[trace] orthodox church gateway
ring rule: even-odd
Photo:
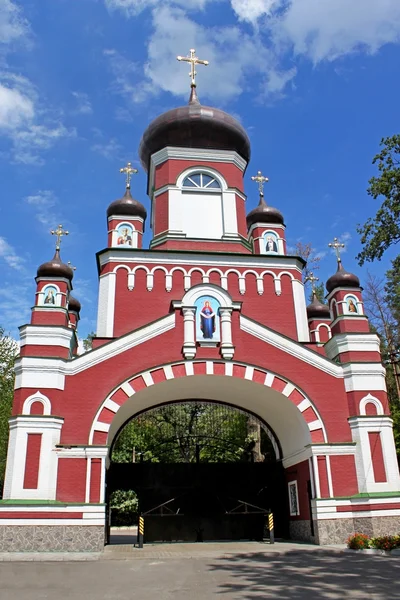
[[[260,204],[246,216],[243,176],[250,159],[250,143],[245,130],[236,119],[221,110],[201,105],[196,92],[195,65],[201,63],[192,50],[190,57],[178,57],[191,63],[191,91],[189,103],[159,116],[146,128],[138,152],[147,175],[152,237],[148,250],[141,247],[147,211],[131,194],[131,177],[135,171],[130,163],[122,170],[127,175],[125,195],[107,208],[107,246],[98,253],[99,291],[97,333],[91,352],[77,356],[77,329],[81,304],[72,295],[73,268],[60,259],[60,242],[67,232],[58,226],[55,257],[38,268],[31,322],[20,327],[21,351],[16,366],[16,381],[3,500],[0,504],[0,551],[49,550],[100,550],[104,544],[106,516],[105,489],[112,445],[123,425],[136,414],[163,404],[191,399],[226,403],[252,414],[268,426],[275,439],[276,457],[284,472],[285,517],[292,539],[312,540],[319,544],[342,543],[354,530],[376,535],[398,532],[400,521],[400,482],[378,337],[369,330],[359,279],[343,268],[338,240],[331,243],[337,252],[337,271],[327,282],[327,306],[314,299],[307,307],[302,279],[303,259],[287,254],[283,214],[264,202],[264,176],[260,172],[253,178],[259,186]]]

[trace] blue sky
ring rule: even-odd
[[[55,242],[48,232],[60,222],[72,232],[63,242],[62,257],[77,266],[73,291],[82,303],[81,337],[95,328],[97,303],[97,276],[95,253],[106,245],[106,209],[109,203],[123,194],[124,184],[118,169],[129,160],[137,164],[139,140],[147,124],[161,112],[187,101],[190,83],[187,66],[175,60],[177,54],[186,55],[191,47],[211,65],[198,68],[198,90],[201,103],[220,107],[239,118],[248,131],[252,144],[252,159],[245,177],[249,211],[257,203],[257,187],[249,179],[259,168],[270,178],[265,199],[285,214],[288,243],[311,242],[322,257],[319,275],[324,280],[335,270],[335,259],[326,246],[335,235],[347,243],[344,265],[365,278],[366,268],[359,269],[354,258],[360,249],[356,225],[375,213],[379,203],[366,195],[367,180],[376,172],[371,162],[382,137],[398,133],[400,45],[400,2],[396,0],[45,0],[0,0],[0,276],[0,322],[15,335],[17,326],[28,321],[35,290],[34,278],[37,266],[52,257]],[[149,208],[145,174],[141,168],[132,185],[133,194]],[[367,266],[374,274],[384,273],[396,252],[393,248],[380,263]]]

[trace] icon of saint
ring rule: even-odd
[[[129,234],[131,233],[128,228],[123,228],[121,231],[120,235],[117,240],[117,245],[128,245],[132,246],[132,236]]]
[[[211,306],[209,301],[206,300],[202,309],[200,313],[200,328],[202,332],[204,339],[212,339],[216,328],[216,324],[215,323],[216,319],[216,315]]]
[[[353,300],[350,298],[348,301],[348,308],[349,312],[354,313],[358,313],[357,308]]]
[[[55,297],[54,290],[50,289],[47,292],[47,294],[44,300],[44,304],[50,304],[55,305]]]
[[[267,236],[266,239],[266,251],[269,252],[276,252],[276,254],[278,250],[277,248],[277,244],[273,237],[271,236]]]

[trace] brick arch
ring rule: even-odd
[[[115,415],[130,397],[144,389],[162,382],[178,378],[200,375],[208,375],[227,376],[249,381],[268,387],[284,395],[295,405],[302,415],[309,429],[312,443],[322,443],[328,441],[324,424],[315,406],[302,390],[293,383],[277,374],[268,371],[259,367],[236,362],[204,360],[199,360],[163,365],[147,371],[137,374],[125,381],[112,391],[102,403],[93,421],[89,436],[89,444],[106,445],[110,427]]]

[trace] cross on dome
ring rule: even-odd
[[[131,162],[127,162],[126,166],[122,168],[120,168],[120,173],[124,173],[126,176],[126,189],[130,189],[131,176],[134,174],[138,173],[138,169],[132,167],[132,163]]]
[[[57,236],[56,239],[56,250],[60,250],[60,246],[62,239],[63,236],[65,236],[69,235],[69,231],[65,230],[61,224],[54,230],[51,230],[50,233]]]
[[[340,250],[345,248],[345,244],[339,242],[338,238],[335,237],[332,242],[328,244],[328,247],[333,248],[335,252],[337,257],[337,261],[340,263],[341,261]]]
[[[67,264],[71,270],[76,271],[76,269],[77,267],[72,265],[71,261],[68,261]]]
[[[256,176],[252,176],[250,180],[257,182],[258,184],[260,197],[264,197],[264,184],[268,182],[269,181],[268,177],[263,176],[262,172],[258,171]]]
[[[182,57],[184,56],[177,56],[177,60],[180,61],[189,62],[191,66],[191,70],[189,74],[191,78],[191,87],[196,87],[196,78],[197,72],[195,69],[196,64],[201,64],[207,66],[209,63],[209,61],[200,59],[195,56],[195,49],[190,49],[190,56]]]
[[[313,272],[310,272],[306,278],[305,277],[305,282],[308,282],[308,280],[311,284],[312,291],[314,294],[316,290],[316,286],[315,283],[320,280],[319,279],[318,277],[314,276]]]

